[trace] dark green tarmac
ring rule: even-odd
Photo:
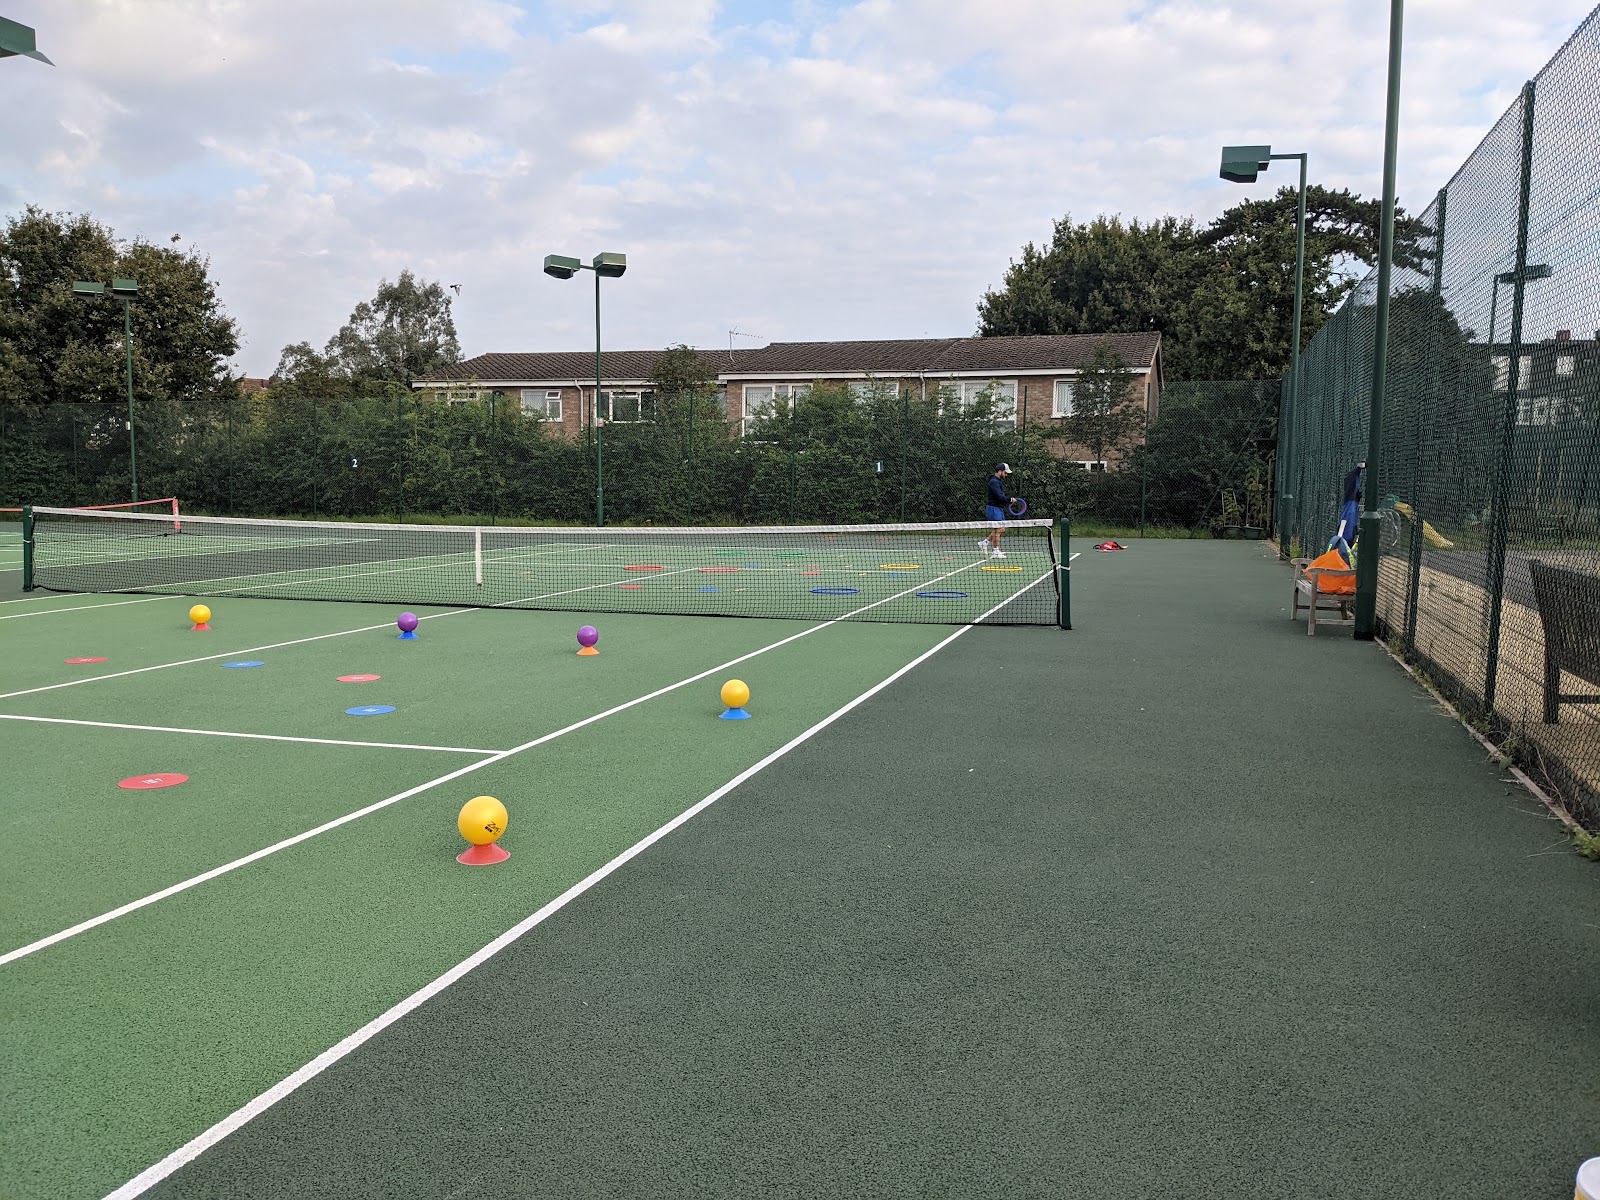
[[[1170,542],[1077,561],[1073,631],[978,628],[643,854],[526,937],[149,1193],[167,1197],[673,1196],[1452,1197],[1565,1197],[1579,1161],[1600,1151],[1600,874],[1560,846],[1559,830],[1379,648],[1306,633],[1287,619],[1288,574],[1257,546]]]

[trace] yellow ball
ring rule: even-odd
[[[729,709],[742,709],[748,702],[750,698],[750,689],[743,681],[736,679],[727,681],[722,687],[720,694],[723,704]]]
[[[503,804],[492,796],[479,796],[468,801],[458,814],[458,830],[463,838],[474,845],[485,845],[495,842],[506,830],[508,823],[508,814]]]
[[[203,604],[197,604],[190,609],[189,616],[192,623],[198,625],[208,624],[212,614],[210,608]]]

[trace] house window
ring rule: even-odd
[[[1532,356],[1522,354],[1519,358],[1519,387],[1526,387],[1530,385],[1532,380]]]
[[[560,421],[562,417],[562,403],[560,390],[521,389],[520,398],[522,412],[526,415],[534,415],[550,421]]]
[[[865,380],[850,382],[848,386],[852,396],[860,405],[874,400],[893,399],[897,391],[894,380],[886,379],[869,378]]]
[[[1071,381],[1063,380],[1057,380],[1054,386],[1054,394],[1051,414],[1053,418],[1066,418],[1073,416],[1074,392],[1075,385]]]
[[[655,420],[655,398],[652,390],[630,390],[608,390],[602,392],[599,413],[601,419],[611,423],[637,423]]]
[[[451,391],[446,393],[445,398],[448,405],[463,405],[476,402],[484,398],[488,393],[474,390],[472,391]]]
[[[951,380],[943,384],[958,411],[968,410],[986,398],[992,403],[992,418],[997,425],[1016,427],[1017,403],[1017,386],[1015,381],[990,380],[986,381],[966,380]]]
[[[1555,374],[1559,377],[1572,377],[1575,373],[1575,355],[1568,354],[1557,356],[1556,361]]]
[[[811,384],[776,384],[772,385],[745,385],[744,390],[744,410],[743,433],[749,433],[752,422],[777,417],[780,405],[786,412],[789,404],[808,395],[811,390]]]
[[[1505,356],[1494,356],[1491,360],[1494,376],[1494,391],[1501,392],[1508,391],[1510,362],[1509,357]]]
[[[1080,468],[1091,471],[1104,472],[1107,468],[1106,463],[1102,460],[1077,460],[1077,464]]]

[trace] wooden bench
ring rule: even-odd
[[[1354,625],[1352,609],[1355,599],[1354,593],[1331,592],[1322,589],[1321,582],[1325,579],[1347,578],[1354,579],[1356,573],[1353,568],[1342,569],[1308,568],[1313,559],[1297,558],[1290,560],[1294,570],[1294,588],[1291,620],[1296,619],[1303,608],[1307,612],[1308,636],[1314,636],[1318,623],[1318,613],[1330,614],[1337,612],[1338,618],[1324,617],[1320,623],[1324,625]]]
[[[1559,706],[1564,703],[1600,704],[1600,694],[1560,693],[1562,670],[1593,686],[1600,687],[1600,576],[1529,560],[1529,565],[1544,633],[1545,669],[1543,700],[1543,723],[1557,724]]]

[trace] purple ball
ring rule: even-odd
[[[419,622],[417,616],[409,611],[401,615],[398,619],[397,624],[400,630],[407,633],[413,632],[417,627]]]
[[[577,640],[580,645],[587,648],[595,645],[599,638],[599,633],[593,626],[585,625],[577,631]]]

